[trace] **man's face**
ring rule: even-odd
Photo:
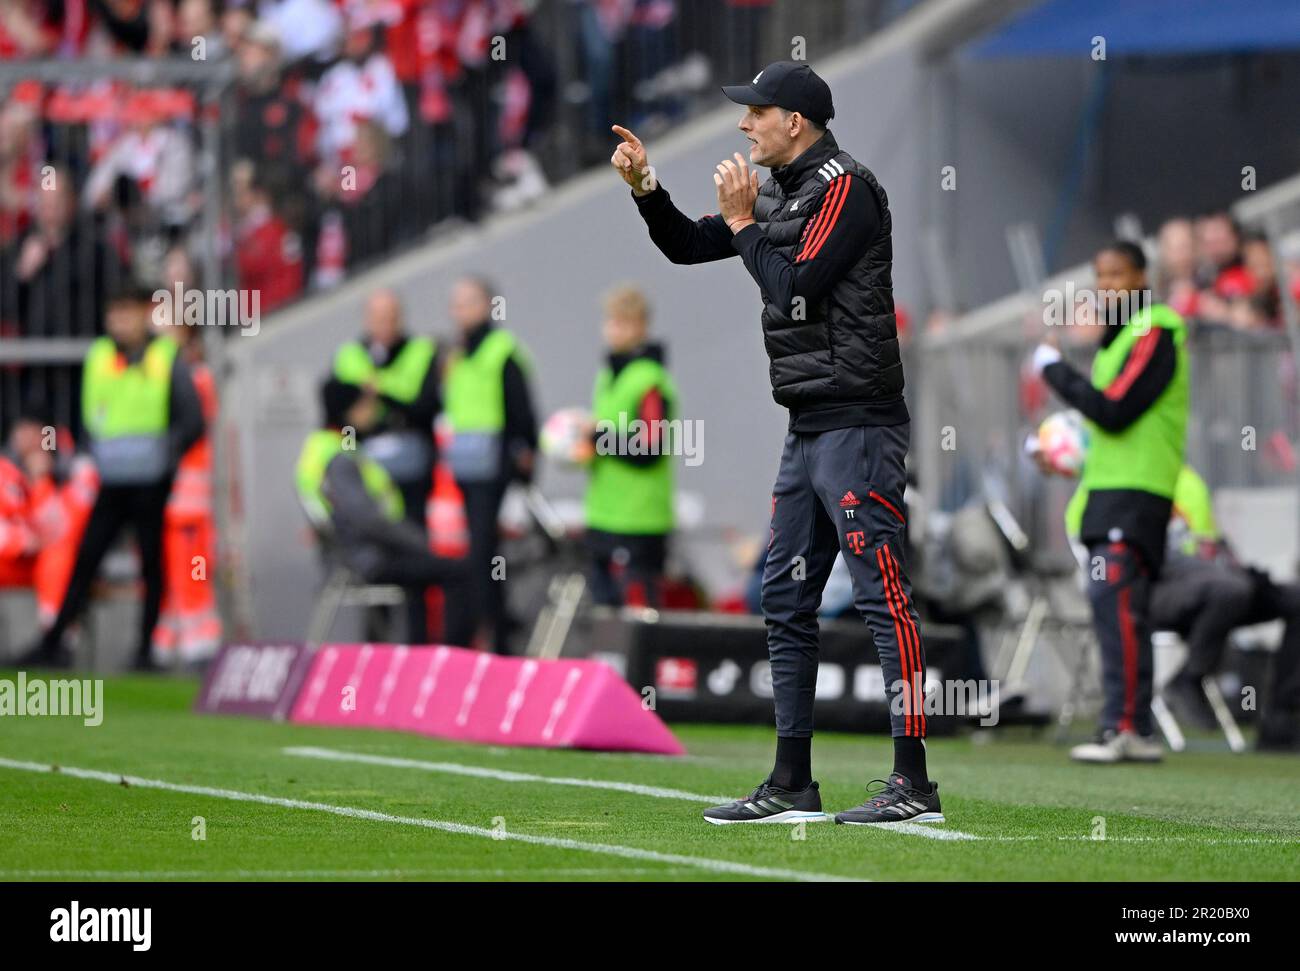
[[[790,134],[788,116],[777,106],[749,106],[737,125],[750,141],[749,160],[751,164],[772,168],[785,164],[791,160],[793,140]]]
[[[1238,259],[1240,247],[1240,241],[1230,219],[1222,215],[1213,215],[1200,220],[1197,230],[1199,248],[1205,259],[1215,266],[1220,268],[1229,266]]]
[[[70,224],[73,218],[75,201],[64,173],[60,173],[51,189],[36,193],[35,217],[37,222],[47,233],[57,234]]]
[[[629,352],[643,343],[646,332],[646,321],[640,317],[610,314],[606,316],[602,327],[605,343],[610,351],[617,354]]]
[[[38,450],[42,447],[43,429],[38,422],[27,419],[21,419],[11,428],[10,445],[13,452],[20,457],[24,457],[34,451]]]
[[[387,291],[381,291],[372,295],[367,304],[365,323],[365,330],[369,341],[390,348],[397,342],[402,330],[401,307],[395,295]]]
[[[489,318],[491,309],[490,300],[475,281],[463,280],[456,283],[452,290],[449,305],[449,312],[453,321],[462,332],[467,331]]]
[[[1132,307],[1131,291],[1140,291],[1146,288],[1145,272],[1135,267],[1125,255],[1118,252],[1106,250],[1097,254],[1093,263],[1100,307],[1103,312],[1103,320],[1113,320],[1112,312],[1125,300]]]
[[[109,305],[106,316],[106,331],[121,347],[134,348],[141,346],[148,338],[151,320],[151,305],[147,302],[132,300],[118,300]]]
[[[1168,222],[1161,229],[1159,235],[1160,262],[1166,273],[1179,279],[1191,276],[1196,269],[1196,253],[1195,238],[1190,221],[1181,219]]]

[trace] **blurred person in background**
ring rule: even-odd
[[[136,286],[119,291],[107,305],[106,336],[96,339],[85,357],[82,379],[82,423],[101,483],[63,603],[54,622],[26,661],[46,665],[61,663],[63,633],[86,607],[100,562],[127,525],[134,530],[145,591],[141,612],[136,667],[150,670],[152,635],[159,616],[162,593],[162,546],[165,509],[180,458],[203,436],[203,410],[187,363],[179,357],[177,343],[153,332],[151,321],[152,291]]]
[[[36,191],[32,226],[17,245],[14,267],[21,330],[25,336],[49,336],[93,333],[104,316],[106,294],[120,285],[127,273],[116,252],[94,233],[93,223],[77,220],[77,193],[69,170],[55,166],[43,177],[40,190]]]
[[[82,537],[99,484],[93,464],[86,456],[72,454],[67,430],[58,431],[45,411],[32,407],[21,412],[12,426],[6,448],[0,454],[0,587],[33,588],[37,603],[38,620],[42,629],[49,628],[64,597]]]
[[[1183,319],[1167,305],[1151,302],[1142,247],[1124,240],[1104,246],[1094,257],[1100,336],[1089,379],[1073,369],[1052,344],[1039,344],[1031,364],[1060,398],[1084,415],[1089,439],[1078,491],[1086,497],[1078,514],[1078,536],[1088,551],[1088,595],[1101,652],[1104,704],[1095,741],[1071,749],[1072,759],[1095,763],[1161,761],[1164,749],[1154,734],[1151,709],[1153,678],[1151,592],[1162,566],[1175,486],[1183,461],[1189,406],[1189,371]]]
[[[679,401],[676,386],[665,367],[663,344],[648,339],[650,307],[644,293],[632,285],[614,288],[604,299],[603,337],[608,351],[605,366],[598,372],[593,392],[593,425],[587,455],[589,476],[584,503],[585,537],[590,559],[593,602],[620,607],[630,601],[653,607],[660,606],[659,588],[664,572],[668,539],[674,527],[674,456],[663,424],[676,418]]]
[[[318,62],[328,61],[338,50],[344,31],[344,18],[339,5],[328,0],[260,0],[258,7],[259,16],[278,34],[285,59],[290,63],[311,58]]]
[[[203,59],[215,62],[223,59],[231,53],[217,20],[214,0],[182,0],[178,3],[174,46],[178,54],[191,57],[200,49],[194,42],[202,38]]]
[[[429,551],[426,535],[405,516],[402,494],[383,467],[356,445],[376,427],[381,407],[379,396],[374,391],[330,377],[321,386],[323,425],[305,440],[296,465],[296,485],[300,501],[316,529],[329,538],[331,552],[367,583],[401,585],[408,599],[423,599],[423,591],[432,584],[454,584],[465,577],[465,561],[436,556]]]
[[[457,330],[457,343],[448,355],[444,388],[445,408],[452,435],[447,458],[463,496],[470,537],[469,576],[464,590],[448,597],[446,643],[470,647],[485,625],[492,650],[508,653],[504,571],[499,569],[499,512],[507,487],[513,482],[531,483],[539,434],[530,385],[531,363],[526,351],[510,331],[496,326],[495,321],[504,318],[494,287],[482,277],[463,277],[453,287],[448,311]]]
[[[1198,261],[1195,233],[1191,219],[1179,217],[1164,222],[1158,233],[1158,261],[1156,281],[1158,297],[1184,317],[1194,316],[1196,310]]]
[[[239,288],[260,294],[260,312],[268,313],[297,295],[303,288],[304,274],[301,238],[274,209],[269,188],[251,162],[243,161],[231,168],[231,196],[235,219],[235,264]]]
[[[1189,466],[1182,467],[1176,486],[1166,566],[1152,592],[1152,619],[1157,628],[1177,631],[1186,640],[1187,656],[1182,668],[1169,679],[1161,693],[1176,715],[1201,729],[1218,725],[1201,684],[1218,669],[1233,628],[1282,619],[1286,623],[1280,648],[1273,656],[1269,686],[1263,694],[1257,746],[1262,751],[1300,751],[1300,583],[1275,583],[1267,572],[1241,563],[1220,531],[1214,516],[1212,494],[1203,479]]]
[[[1200,261],[1197,278],[1200,289],[1196,302],[1195,314],[1201,321],[1225,325],[1231,324],[1231,302],[1235,299],[1248,297],[1254,291],[1254,283],[1242,261],[1242,237],[1240,229],[1228,213],[1220,211],[1204,215],[1196,220],[1197,253]]]
[[[398,138],[405,133],[410,123],[406,101],[391,62],[382,46],[382,35],[375,14],[367,8],[358,5],[349,9],[342,57],[324,72],[315,92],[314,111],[320,123],[317,150],[324,163],[336,169],[353,161],[359,119],[371,119],[391,137]]]
[[[410,239],[417,226],[415,216],[402,193],[401,177],[396,169],[392,155],[392,142],[383,128],[372,119],[362,118],[355,121],[355,137],[344,179],[324,165],[317,171],[316,188],[321,201],[337,203],[346,251],[346,263],[349,268],[362,265]]]
[[[174,233],[187,225],[197,209],[200,198],[194,191],[197,171],[190,135],[165,120],[154,92],[141,90],[131,94],[122,109],[127,126],[112,142],[88,176],[83,193],[85,206],[103,211],[122,195],[121,182],[128,183],[149,213],[151,224]]]
[[[45,5],[37,0],[0,0],[0,60],[43,57],[52,53],[57,44],[59,32]]]
[[[1152,628],[1177,632],[1187,645],[1184,663],[1165,683],[1160,694],[1178,720],[1199,729],[1212,730],[1219,726],[1202,683],[1218,669],[1232,629],[1279,619],[1287,621],[1282,644],[1272,659],[1272,670],[1264,697],[1257,746],[1261,751],[1300,751],[1300,583],[1275,583],[1265,571],[1241,564],[1217,526],[1210,488],[1190,465],[1183,465],[1176,480],[1164,564],[1150,595]],[[1066,536],[1077,542],[1088,490],[1077,488],[1065,511]],[[1040,450],[1032,454],[1041,471],[1048,475],[1066,475],[1051,465]]]
[[[153,631],[154,656],[163,659],[164,666],[192,665],[212,658],[219,647],[222,632],[215,591],[217,539],[214,511],[212,432],[218,409],[216,381],[204,357],[204,329],[170,318],[171,303],[156,308],[163,311],[155,321],[159,332],[179,345],[178,356],[189,367],[202,410],[206,432],[181,457],[164,513],[163,556],[163,590],[159,620]],[[163,279],[165,287],[198,288],[198,279],[185,249],[175,246],[166,256]]]
[[[427,539],[426,505],[433,483],[433,472],[437,457],[432,425],[441,407],[439,356],[436,343],[431,337],[407,333],[402,304],[395,291],[378,289],[367,300],[362,335],[340,347],[334,358],[333,375],[336,380],[373,392],[377,397],[375,424],[363,447],[368,458],[383,466],[402,495],[406,520]],[[408,635],[413,643],[425,643],[429,633],[424,595],[407,597]]]
[[[1243,266],[1250,279],[1251,289],[1246,294],[1237,296],[1230,301],[1230,323],[1237,328],[1247,330],[1269,329],[1280,327],[1282,323],[1281,303],[1272,250],[1266,236],[1253,234],[1245,237],[1242,248]]]
[[[0,251],[11,246],[30,224],[33,210],[33,197],[36,191],[41,159],[38,135],[38,110],[40,93],[38,88],[34,91],[35,102],[15,96],[0,104]]]
[[[300,173],[314,159],[314,118],[300,99],[297,84],[283,75],[279,37],[266,22],[250,22],[241,32],[235,47],[237,62],[237,82],[235,90],[237,123],[233,135],[236,157],[253,161],[269,180],[278,185],[291,186],[301,178]]]

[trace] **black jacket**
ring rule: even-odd
[[[794,161],[775,169],[760,189],[753,212],[757,223],[733,235],[718,214],[692,221],[677,210],[662,187],[636,201],[654,242],[674,263],[700,263],[739,254],[760,287],[764,304],[762,323],[774,400],[790,409],[792,431],[817,431],[863,424],[890,425],[908,421],[892,296],[891,267],[891,222],[886,194],[872,173],[840,149],[829,131]]]

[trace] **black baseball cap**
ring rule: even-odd
[[[745,105],[774,105],[789,111],[796,111],[812,121],[823,125],[835,116],[830,86],[807,64],[793,61],[780,61],[767,65],[747,84],[722,86],[722,91],[731,101]]]

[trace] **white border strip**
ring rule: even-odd
[[[545,784],[609,790],[656,798],[680,800],[715,805],[732,801],[735,796],[711,796],[675,789],[650,786],[624,782],[570,777],[555,777],[456,763],[436,762],[345,751],[311,746],[293,746],[282,749],[283,754],[328,761],[358,763],[483,778],[508,782]]]
[[[100,781],[130,788],[153,789],[227,800],[322,812],[349,818],[420,827],[460,835],[518,842],[630,859],[644,860],[718,873],[778,880],[806,881],[861,882],[858,878],[748,865],[742,863],[658,852],[640,848],[510,832],[433,819],[398,816],[371,810],[209,787],[174,783],[91,769],[43,764],[0,757],[0,768]]]
[[[674,799],[712,805],[730,802],[735,797],[707,795],[680,790],[647,786],[624,782],[565,777],[554,777],[455,763],[427,761],[307,746],[294,746],[281,749],[286,755],[331,761],[367,764],[493,779],[500,781],[573,786],[624,792],[657,798]],[[901,834],[939,840],[979,840],[979,836],[936,825],[904,822],[876,824],[869,828],[878,828]]]

